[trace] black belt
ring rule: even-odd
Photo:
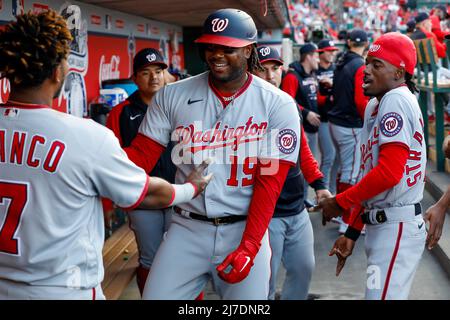
[[[375,215],[375,220],[379,223],[383,223],[387,221],[387,219],[386,214],[384,210],[379,210]],[[364,224],[374,224],[370,221],[369,216],[370,212],[364,212],[361,216],[362,220]],[[420,203],[416,203],[415,205],[414,203],[415,213],[416,216],[421,214],[422,212],[421,205]]]
[[[229,224],[248,219],[246,215],[236,215],[224,217],[209,218],[209,217],[188,211],[175,206],[174,209],[175,212],[183,216],[186,216],[192,219],[197,220],[208,222],[213,224],[216,226],[224,224]]]

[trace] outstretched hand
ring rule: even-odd
[[[204,161],[192,171],[189,175],[186,180],[186,182],[190,182],[194,186],[196,191],[194,197],[198,196],[201,192],[203,192],[213,177],[213,173],[211,173],[205,176],[203,173],[212,161],[210,158],[209,158]]]
[[[443,225],[445,220],[446,211],[447,207],[443,206],[438,202],[427,210],[424,216],[424,220],[429,222],[429,226],[428,231],[426,242],[428,249],[431,250],[438,242],[442,234]]]
[[[339,275],[343,268],[345,264],[347,257],[349,257],[352,253],[353,249],[355,245],[355,241],[352,240],[344,236],[340,236],[336,241],[333,247],[329,253],[329,257],[330,256],[336,255],[338,259],[336,269],[336,276],[340,276]]]

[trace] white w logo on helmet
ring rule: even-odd
[[[261,55],[262,56],[264,57],[270,54],[271,53],[271,49],[268,47],[264,47],[259,50]]]
[[[227,18],[223,19],[222,19],[217,18],[213,19],[211,23],[212,23],[212,31],[215,32],[221,32],[225,30],[228,25],[229,20]]]
[[[379,50],[380,49],[380,45],[378,44],[372,44],[369,49],[369,52],[375,52]]]
[[[149,62],[152,62],[156,60],[156,55],[152,53],[152,54],[147,55],[146,57]]]

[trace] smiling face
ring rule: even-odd
[[[319,57],[321,62],[323,63],[327,63],[328,64],[334,62],[334,61],[337,51],[335,50],[331,51],[325,51],[321,53],[320,53]]]
[[[164,70],[161,65],[155,64],[153,65],[149,65],[145,67],[138,70],[133,76],[134,81],[138,87],[140,92],[146,96],[151,96],[155,94],[160,88],[164,86]]]
[[[250,57],[252,48],[251,45],[240,48],[236,48],[212,44],[205,45],[205,60],[209,67],[213,78],[218,81],[223,82],[228,82],[239,79],[244,76],[247,69],[247,61]]]
[[[384,94],[393,89],[399,86],[404,80],[404,70],[396,68],[391,64],[381,59],[376,58],[369,55],[366,60],[366,67],[364,71],[363,88],[364,94],[368,96],[372,96],[376,97],[380,101]]]
[[[264,70],[265,71],[261,71],[257,70],[253,73],[259,77],[278,87],[280,86],[282,77],[282,66],[279,62],[273,61],[269,61],[262,63]]]
[[[318,69],[320,60],[319,59],[319,54],[318,52],[315,52],[308,54],[305,60],[305,64],[308,65],[311,70],[316,70]]]

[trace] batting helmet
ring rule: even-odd
[[[204,24],[203,29],[203,33],[199,38],[195,40],[196,43],[211,44],[215,44],[238,48],[246,46],[250,44],[256,43],[257,37],[257,30],[254,22],[250,15],[243,11],[236,9],[221,9],[209,15]]]

